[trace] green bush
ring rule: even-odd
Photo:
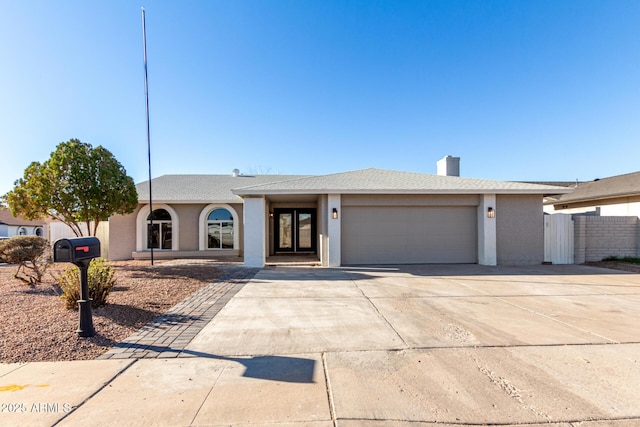
[[[48,241],[42,237],[36,236],[15,236],[7,240],[0,240],[0,259],[11,264],[17,264],[18,268],[14,277],[26,283],[33,285],[41,282],[46,270],[51,263],[50,248]]]
[[[603,261],[612,261],[623,262],[627,263],[640,264],[640,258],[636,257],[628,257],[608,256],[610,257],[603,258],[602,262]]]
[[[91,261],[87,272],[88,278],[89,296],[92,300],[92,307],[96,308],[106,304],[108,296],[116,281],[114,276],[115,272],[105,259],[98,258]],[[76,267],[68,267],[58,278],[58,282],[62,292],[61,298],[65,299],[65,306],[69,309],[77,308],[77,301],[81,299],[80,290],[80,270]]]

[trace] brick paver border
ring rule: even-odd
[[[158,317],[118,344],[106,353],[98,357],[98,359],[160,358],[191,357],[181,353],[190,342],[220,311],[227,303],[260,269],[256,268],[232,267],[214,282],[201,289],[177,304],[164,314]]]

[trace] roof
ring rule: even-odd
[[[293,179],[254,185],[234,189],[233,193],[240,196],[279,194],[301,194],[324,193],[355,194],[371,193],[390,194],[473,194],[484,193],[507,194],[557,194],[571,192],[570,188],[518,182],[510,182],[407,172],[394,171],[371,168],[362,170],[326,175],[301,177]]]
[[[485,193],[506,194],[560,194],[572,191],[572,188],[517,182],[510,182],[395,171],[371,168],[360,170],[319,176],[299,175],[166,175],[152,179],[153,202],[164,203],[242,203],[241,196],[288,194],[327,194],[331,193],[350,194],[471,194]],[[145,204],[149,199],[149,191],[148,180],[136,185],[139,201]]]
[[[575,188],[575,186],[580,182],[578,181],[522,181],[520,182],[535,184],[548,185],[553,186],[568,187]]]
[[[42,220],[27,220],[21,217],[16,217],[12,215],[9,209],[0,207],[0,224],[5,224],[11,226],[43,226],[47,223]]]
[[[549,204],[562,204],[591,201],[636,195],[640,195],[640,172],[631,173],[605,178],[589,182],[579,183],[573,192],[569,194],[564,194],[546,203]]]
[[[302,175],[240,175],[236,176],[228,175],[165,175],[152,179],[152,196],[154,202],[163,203],[175,202],[190,203],[210,203],[214,201],[221,203],[241,203],[242,199],[232,193],[233,189],[249,186],[299,178]],[[136,185],[139,202],[144,203],[149,202],[149,182],[145,181]]]

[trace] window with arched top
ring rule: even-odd
[[[164,209],[156,209],[147,216],[147,249],[163,249],[172,250],[172,219],[170,213]]]
[[[136,251],[140,252],[152,249],[179,251],[179,243],[180,219],[174,208],[167,204],[157,203],[153,205],[153,212],[151,215],[150,205],[142,206],[137,215],[136,220]],[[153,219],[153,230],[151,227],[151,219]]]
[[[27,235],[27,231],[25,227],[19,227],[18,231],[18,235],[22,236]]]
[[[207,233],[206,237],[207,245],[207,249],[234,249],[234,225],[233,216],[230,211],[224,208],[218,208],[211,211],[207,217],[206,227]]]
[[[43,229],[41,227],[37,227],[35,230],[35,235],[39,237],[43,237]]]

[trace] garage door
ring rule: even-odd
[[[342,264],[396,264],[419,263],[477,263],[477,208],[473,206],[435,207],[359,207],[343,207],[342,226]]]

